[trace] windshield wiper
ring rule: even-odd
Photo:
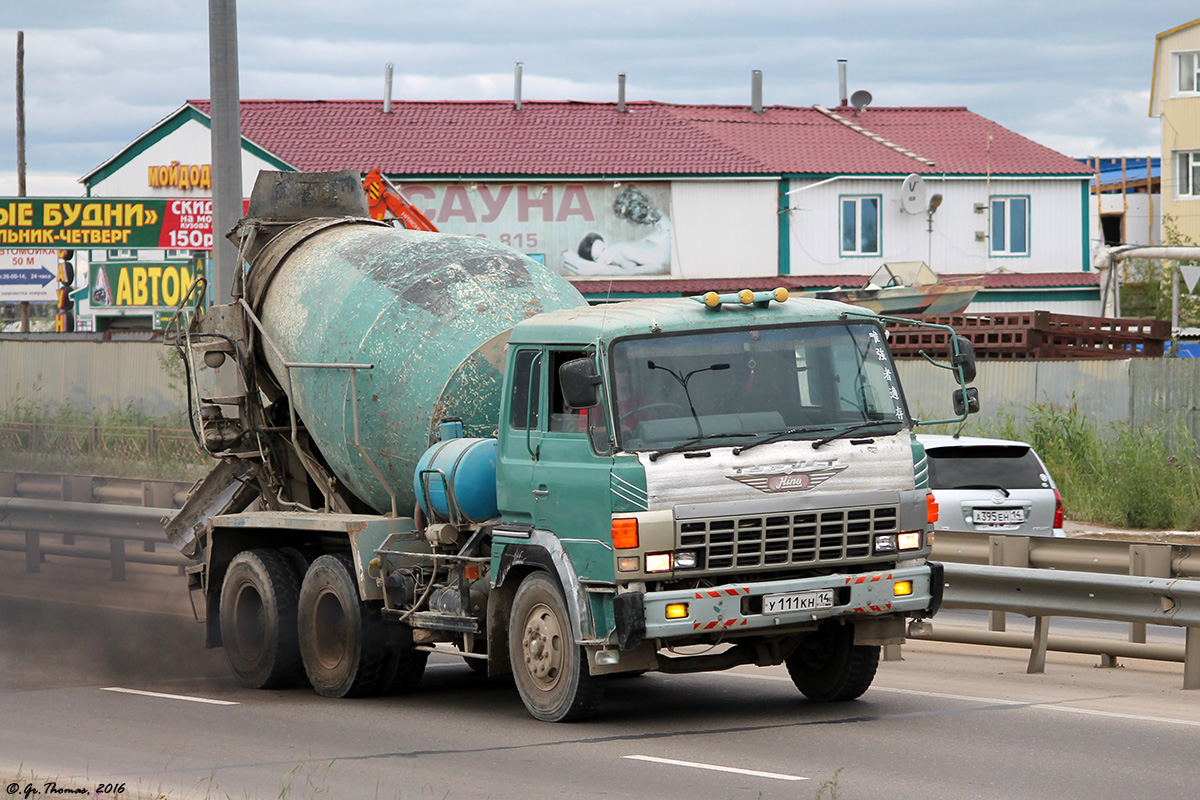
[[[886,425],[903,427],[904,423],[896,420],[875,420],[854,425],[830,436],[814,441],[812,445],[813,449],[817,449],[830,442],[840,438],[846,437],[858,431],[872,427]]]
[[[650,461],[655,461],[660,457],[667,454],[679,452],[706,440],[722,438],[740,438],[752,436],[755,434],[745,433],[716,433],[696,437],[674,446],[658,450],[649,455]]]
[[[753,443],[732,449],[733,454],[738,455],[752,448],[777,441],[787,436],[805,433],[832,430],[831,426],[820,426],[818,427],[800,427],[792,428],[765,436],[765,437]]]

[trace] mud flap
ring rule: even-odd
[[[629,651],[635,649],[646,633],[644,598],[643,592],[625,592],[617,595],[614,600],[614,613],[619,647],[620,651]]]

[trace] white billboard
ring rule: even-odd
[[[36,302],[56,302],[58,260],[56,250],[17,250],[0,250],[0,304],[11,304],[25,301]]]

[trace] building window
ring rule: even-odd
[[[1176,184],[1176,196],[1180,198],[1200,198],[1200,151],[1193,151],[1189,152],[1176,152],[1174,156]]]
[[[164,250],[164,259],[174,259],[187,258],[190,256],[190,252],[185,250]]]
[[[125,259],[136,259],[137,255],[136,251],[132,249],[111,249],[107,251],[107,257],[110,260]]]
[[[1176,79],[1174,83],[1174,88],[1177,95],[1195,94],[1200,93],[1200,52],[1193,51],[1174,54],[1176,65]]]
[[[862,197],[841,197],[841,254],[852,256],[878,256],[880,252],[880,226],[879,211],[881,203],[881,196],[866,196]]]
[[[1027,256],[1029,252],[1029,201],[1027,197],[993,197],[991,203],[992,216],[991,227],[991,254],[1001,256]]]

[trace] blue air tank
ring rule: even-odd
[[[350,370],[292,367],[290,381],[282,362],[373,364],[373,369],[356,371],[360,441],[396,496],[400,514],[410,513],[415,500],[413,485],[418,459],[437,438],[439,420],[450,415],[463,419],[465,437],[494,437],[497,427],[505,349],[510,331],[519,321],[539,313],[584,305],[583,297],[562,277],[515,250],[481,238],[402,230],[364,218],[306,220],[283,231],[255,256],[246,277],[246,297],[274,346],[260,341],[255,348],[281,389],[287,393],[315,444],[340,481],[369,506],[383,513],[390,510],[389,494],[355,447]]]

